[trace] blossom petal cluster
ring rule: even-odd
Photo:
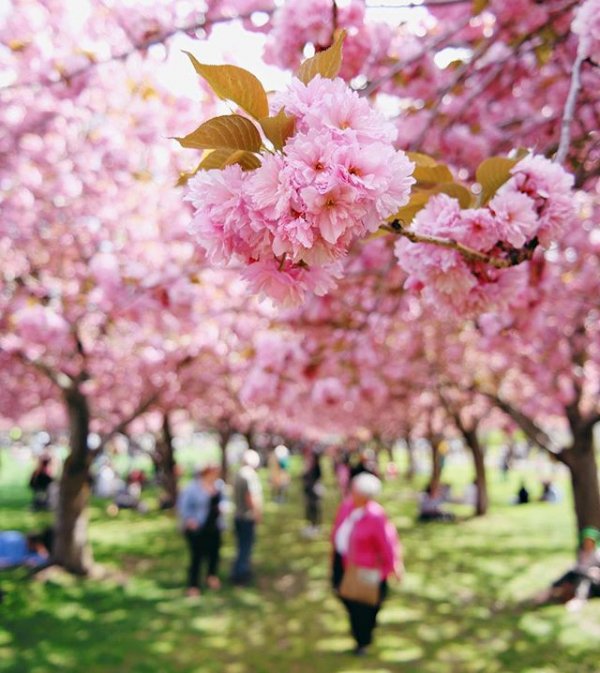
[[[330,80],[317,76],[306,85],[297,80],[273,100],[273,114],[282,109],[296,120],[296,132],[286,143],[281,151],[267,155],[258,169],[246,173],[237,165],[201,172],[190,180],[187,198],[196,210],[190,230],[213,263],[240,262],[246,266],[244,274],[253,290],[269,295],[279,303],[292,305],[301,301],[306,291],[323,294],[333,287],[340,272],[340,261],[354,241],[375,232],[383,222],[407,203],[414,180],[411,176],[414,166],[405,153],[392,147],[396,134],[395,128],[340,79]]]
[[[600,65],[600,0],[588,0],[580,6],[575,15],[572,25],[572,31],[579,36],[580,42],[580,48],[583,52],[583,57],[589,57],[595,64]]]
[[[512,168],[510,177],[484,207],[461,209],[457,200],[445,194],[434,195],[412,221],[411,230],[420,235],[437,237],[458,242],[483,255],[507,260],[526,247],[533,249],[539,244],[546,247],[574,222],[575,213],[572,195],[573,177],[560,166],[541,156],[529,155],[521,160]],[[454,249],[411,242],[403,237],[394,245],[399,264],[409,274],[405,286],[421,293],[430,304],[449,305],[461,313],[479,311],[492,305],[499,307],[521,305],[527,301],[531,285],[526,264],[500,270],[482,261],[470,259]]]
[[[273,27],[268,36],[264,54],[266,62],[285,69],[295,69],[301,64],[305,45],[314,45],[316,52],[331,46],[336,29],[345,29],[347,34],[340,74],[342,78],[348,80],[360,74],[374,74],[374,67],[386,58],[394,32],[391,27],[383,23],[367,23],[364,0],[352,0],[336,7],[330,0],[289,0],[277,8],[273,18]]]

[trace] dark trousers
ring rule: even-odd
[[[341,598],[349,616],[352,635],[358,647],[364,647],[371,644],[378,614],[382,603],[387,593],[387,583],[384,579],[380,586],[380,601],[378,605],[373,606]],[[333,564],[332,583],[335,590],[337,591],[342,580],[344,571],[341,556],[335,552]]]
[[[321,501],[320,497],[312,492],[305,493],[305,511],[307,519],[312,526],[317,526],[321,524],[322,518],[322,514]]]
[[[237,547],[237,556],[234,562],[232,573],[232,581],[238,583],[244,583],[250,581],[252,576],[251,559],[252,550],[255,539],[255,522],[251,520],[236,518],[234,522]]]
[[[188,587],[198,587],[202,568],[206,563],[208,567],[207,572],[207,576],[213,576],[217,574],[220,555],[221,539],[221,531],[217,530],[207,530],[202,529],[195,531],[186,531],[185,535],[188,545],[190,553],[190,563],[188,573]]]

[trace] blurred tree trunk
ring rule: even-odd
[[[92,569],[93,559],[88,539],[88,521],[87,508],[90,494],[89,471],[92,455],[88,447],[88,440],[90,415],[88,401],[76,384],[64,391],[64,398],[68,413],[70,434],[70,452],[64,464],[63,471],[59,486],[58,502],[54,530],[55,536],[52,553],[54,561],[72,573],[86,575]]]
[[[475,429],[467,429],[461,426],[460,429],[466,444],[472,454],[474,466],[476,491],[475,516],[482,516],[486,514],[489,506],[489,502],[484,450],[480,443]]]
[[[222,426],[218,431],[218,437],[221,454],[221,477],[226,483],[228,480],[229,472],[229,468],[227,454],[227,447],[234,431],[228,426]]]
[[[593,426],[588,425],[580,427],[574,435],[573,442],[570,448],[562,451],[559,458],[566,464],[570,472],[577,528],[579,532],[586,528],[594,528],[600,531],[600,490],[598,478],[598,468],[595,454],[593,436]]]
[[[407,468],[405,474],[405,478],[409,483],[413,483],[416,473],[416,465],[415,448],[410,438],[406,436],[405,441],[407,456]]]
[[[433,433],[429,435],[429,440],[431,448],[431,470],[430,485],[432,489],[432,492],[440,486],[443,466],[443,459],[440,447],[443,440],[443,435],[437,433]]]
[[[161,508],[166,509],[174,507],[177,501],[178,493],[178,482],[176,470],[176,463],[173,442],[173,437],[169,415],[166,411],[163,415],[163,419],[160,436],[157,440],[153,458],[157,472],[158,482],[163,491],[164,500],[161,500]]]

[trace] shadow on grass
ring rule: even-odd
[[[94,505],[92,533],[96,559],[116,573],[105,580],[82,580],[59,574],[45,583],[25,581],[21,571],[5,572],[0,581],[7,594],[0,608],[0,672],[9,673],[153,673],[157,671],[189,673],[347,673],[354,671],[373,673],[597,673],[600,608],[590,603],[580,615],[570,615],[560,605],[530,612],[518,607],[518,601],[542,587],[571,560],[563,547],[569,524],[568,513],[562,510],[501,508],[485,520],[471,520],[458,524],[414,525],[414,502],[388,497],[387,507],[397,522],[407,551],[407,577],[403,587],[394,587],[381,613],[373,653],[360,661],[347,654],[352,645],[344,610],[330,592],[327,563],[329,548],[325,537],[309,541],[302,538],[301,506],[297,492],[282,508],[269,504],[256,549],[257,586],[246,590],[229,587],[189,600],[182,595],[187,553],[172,516],[162,513],[121,512],[115,520],[106,516],[102,505]],[[222,575],[226,577],[233,553],[230,533],[223,552]],[[538,533],[550,510],[555,515],[552,529]],[[330,521],[335,502],[327,501],[325,519]],[[3,499],[3,510],[13,507]]]

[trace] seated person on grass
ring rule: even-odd
[[[32,567],[37,567],[45,564],[49,561],[50,551],[52,544],[52,529],[48,528],[38,534],[31,534],[27,535],[18,531],[0,531],[0,569],[23,566]]]
[[[449,489],[446,485],[434,484],[430,483],[420,495],[418,522],[441,521],[454,521],[456,516],[452,513],[444,510],[440,507],[443,503],[448,501]]]

